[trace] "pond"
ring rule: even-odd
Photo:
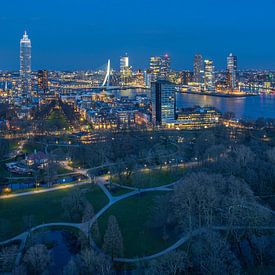
[[[63,269],[67,264],[71,258],[71,257],[76,255],[80,250],[80,244],[78,240],[78,233],[68,230],[49,230],[47,231],[42,231],[35,234],[34,239],[34,244],[43,244],[51,251],[52,264],[49,269],[50,274],[61,274]]]

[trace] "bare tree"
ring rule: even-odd
[[[255,155],[250,148],[244,145],[238,145],[240,146],[236,146],[233,150],[233,154],[234,152],[236,162],[241,166],[239,167],[245,167],[248,163],[253,161],[255,157]]]
[[[150,264],[150,268],[144,273],[147,274],[157,275],[164,274],[169,275],[184,274],[187,270],[190,265],[186,254],[182,251],[173,251],[165,255],[158,260],[153,260]]]
[[[86,204],[83,215],[82,220],[83,223],[87,222],[88,223],[89,233],[89,237],[96,241],[100,239],[100,233],[98,224],[97,219],[94,219],[95,215],[93,207],[89,202],[86,202]]]
[[[25,254],[23,259],[27,266],[28,271],[32,274],[40,274],[47,270],[48,267],[51,261],[51,257],[49,252],[45,246],[41,244],[37,244],[37,245],[30,247]]]
[[[0,272],[7,272],[11,270],[14,264],[16,255],[17,255],[18,251],[17,252],[18,248],[16,245],[12,245],[4,247],[0,250]]]
[[[123,256],[123,240],[116,217],[114,216],[110,216],[108,220],[108,226],[104,236],[104,240],[103,249],[105,252],[111,256],[111,257],[113,261],[114,257],[119,257]]]
[[[236,257],[231,251],[225,239],[224,239],[218,234],[211,231],[206,232],[208,233],[204,233],[198,237],[197,237],[191,242],[192,264],[194,268],[198,270],[200,274],[240,274],[241,269],[240,264]]]
[[[84,208],[86,204],[86,201],[83,195],[83,192],[78,188],[74,188],[73,191],[68,194],[68,196],[63,199],[62,204],[65,214],[66,215],[72,220],[80,220],[83,214]]]
[[[62,274],[65,275],[79,275],[80,273],[79,267],[78,267],[73,258],[71,258],[67,265],[63,268]]]
[[[102,254],[100,254],[90,249],[85,249],[81,251],[80,255],[78,255],[77,260],[77,264],[80,268],[80,274],[87,275],[85,274],[90,274],[107,275],[112,274],[112,265],[111,260]]]

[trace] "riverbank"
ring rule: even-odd
[[[199,92],[183,91],[179,91],[179,93],[186,94],[199,95],[219,97],[232,98],[239,98],[255,96],[259,96],[259,94],[253,93],[234,94],[226,94],[215,92]]]

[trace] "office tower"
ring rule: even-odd
[[[23,37],[20,41],[20,72],[21,86],[21,90],[22,94],[27,95],[31,92],[31,42],[27,35],[26,30],[23,36]]]
[[[237,73],[237,57],[230,53],[230,54],[227,58],[227,64],[226,77],[227,87],[232,90],[234,90],[235,87],[236,89]]]
[[[204,87],[206,91],[213,91],[215,90],[214,81],[214,70],[213,61],[211,60],[205,60],[204,63]]]
[[[152,120],[154,125],[163,125],[167,123],[172,122],[175,118],[175,85],[172,83],[166,80],[157,80],[156,82],[152,82],[152,86],[151,90],[152,94]]]
[[[46,70],[39,70],[38,73],[37,83],[38,85],[38,91],[40,92],[47,93],[48,91],[48,71]]]
[[[150,58],[150,69],[152,76],[152,82],[154,82],[158,80],[158,79],[167,80],[168,80],[170,72],[171,72],[171,60],[168,54],[163,55],[165,56],[155,56]]]
[[[202,79],[203,65],[203,59],[202,55],[198,54],[196,54],[194,58],[194,79],[193,77],[194,82],[198,83],[202,83]]]
[[[121,85],[125,85],[129,83],[130,80],[132,75],[132,71],[130,66],[129,65],[129,58],[127,54],[126,55],[120,58],[120,75]]]
[[[161,62],[162,64],[161,57],[157,56],[153,57],[151,57],[150,60],[150,66],[151,76],[151,80],[152,82],[156,82],[158,79],[160,75],[161,67]]]
[[[165,54],[161,59],[160,77],[160,79],[162,79],[167,80],[169,76],[171,69],[170,70],[171,64],[171,60],[168,54]]]

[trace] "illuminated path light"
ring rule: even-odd
[[[57,226],[66,227],[72,227],[77,229],[83,232],[87,237],[88,235],[89,229],[94,222],[100,217],[112,206],[116,203],[127,198],[134,196],[141,193],[156,191],[173,191],[172,187],[178,183],[178,181],[170,184],[158,187],[139,189],[135,189],[131,192],[122,195],[117,197],[114,197],[105,186],[104,182],[104,178],[100,177],[97,184],[107,196],[110,202],[98,212],[90,221],[83,223],[66,223],[60,222],[44,224],[39,225],[32,228],[28,231],[24,232],[17,236],[6,241],[0,242],[0,245],[4,245],[16,240],[20,240],[21,242],[18,254],[16,258],[16,264],[19,265],[25,245],[30,233],[43,228],[48,228]],[[120,262],[131,263],[135,263],[141,261],[154,259],[164,255],[178,248],[183,244],[193,237],[201,234],[208,231],[208,228],[200,228],[190,233],[183,235],[179,240],[169,247],[155,254],[137,258],[115,258],[114,261]],[[263,230],[275,230],[275,226],[258,226],[256,227],[249,227],[251,228],[255,228]],[[226,226],[214,226],[210,229],[220,231],[226,230],[229,228]],[[263,206],[260,206],[262,209],[267,211],[274,215],[275,215],[275,211],[272,210]],[[242,226],[236,226],[232,228],[239,229],[243,229],[248,227]],[[95,248],[99,249],[94,243]]]

